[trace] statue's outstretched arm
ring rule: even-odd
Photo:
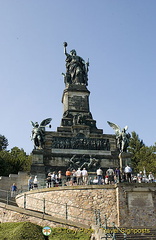
[[[86,64],[86,70],[88,73],[89,69],[89,57],[88,60],[85,64]]]
[[[64,53],[67,57],[69,54],[67,52],[66,48],[67,46],[67,42],[65,42],[63,43],[64,47]]]

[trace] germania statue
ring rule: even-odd
[[[86,63],[80,56],[77,56],[77,54],[75,50],[74,49],[69,52],[71,53],[67,53],[66,46],[67,48],[67,44],[68,43],[64,42],[64,52],[66,56],[66,73],[62,73],[64,76],[64,80],[66,85],[69,84],[77,84],[88,85],[88,75],[89,59]]]

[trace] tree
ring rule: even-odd
[[[11,149],[10,153],[11,157],[11,161],[10,164],[12,165],[14,172],[14,173],[18,173],[18,171],[30,171],[31,163],[31,157],[25,153],[23,149],[19,149],[18,147],[15,147]]]
[[[135,131],[134,130],[131,134],[130,142],[129,143],[128,152],[132,153],[133,155],[132,160],[131,158],[132,162],[132,166],[136,172],[138,170],[137,168],[138,164],[140,161],[140,152],[141,148],[145,146],[145,143],[144,145],[143,140],[140,140],[138,134],[137,135]]]
[[[146,171],[148,172],[152,171],[150,172],[156,173],[156,153],[155,155],[156,149],[156,143],[155,146],[147,147],[143,142],[143,140],[140,140],[138,135],[133,131],[131,134],[131,139],[130,139],[128,151],[132,153],[133,154],[132,161],[132,166],[135,172],[143,171],[143,170],[145,166]]]
[[[2,150],[4,151],[0,151],[0,164],[1,168],[0,169],[0,173],[2,176],[6,176],[10,174],[11,173],[16,174],[20,171],[30,171],[31,163],[31,156],[27,155],[24,151],[23,149],[19,149],[18,147],[13,147],[10,152],[8,151]]]
[[[6,150],[8,145],[8,141],[5,136],[0,134],[0,151],[5,150]]]
[[[0,175],[2,176],[6,176],[10,174],[12,170],[12,168],[10,164],[11,158],[11,156],[9,152],[4,150],[0,151],[0,167],[1,165],[0,170]]]
[[[139,171],[142,171],[145,166],[145,168],[147,173],[152,172],[155,174],[156,174],[156,157],[155,150],[153,146],[149,147],[145,146],[140,149],[140,158],[141,160],[139,162],[137,167]]]

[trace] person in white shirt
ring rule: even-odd
[[[149,172],[148,179],[150,184],[151,183],[152,183],[154,179],[154,177],[152,173],[153,172]]]
[[[108,176],[108,183],[110,184],[114,183],[114,170],[109,167],[110,168],[106,171],[106,175]]]
[[[79,167],[77,171],[76,171],[77,185],[81,185],[82,181],[82,173]]]
[[[82,171],[81,170],[82,176],[82,180],[84,185],[85,184],[86,186],[88,179],[88,173],[86,169],[84,167]]]
[[[51,176],[51,180],[54,187],[55,187],[58,182],[57,181],[57,176],[55,170]]]
[[[94,182],[92,183],[97,185],[98,184],[98,180],[97,177],[94,177],[93,181]]]
[[[39,188],[38,187],[38,182],[37,177],[36,175],[33,182],[34,188],[35,189]]]
[[[99,168],[98,170],[97,168],[97,173],[98,185],[101,185],[102,183],[102,178],[103,172],[101,168]]]
[[[127,165],[124,170],[124,171],[126,175],[126,180],[129,182],[131,182],[131,177],[132,171],[131,167]]]

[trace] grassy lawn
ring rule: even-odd
[[[37,225],[30,222],[17,222],[19,223],[13,222],[8,222],[4,223],[1,223],[0,226],[0,240],[45,240],[45,238],[43,234],[42,233],[42,227]],[[49,237],[49,240],[89,240],[91,236],[91,232],[93,232],[89,229],[84,229],[72,230],[65,228],[52,228],[52,232]]]
[[[42,227],[31,223],[29,222],[21,222],[17,223],[11,222],[7,222],[5,223],[1,223],[0,226],[0,239],[3,240],[23,240],[21,239],[30,240],[44,240],[44,237],[42,233]]]

